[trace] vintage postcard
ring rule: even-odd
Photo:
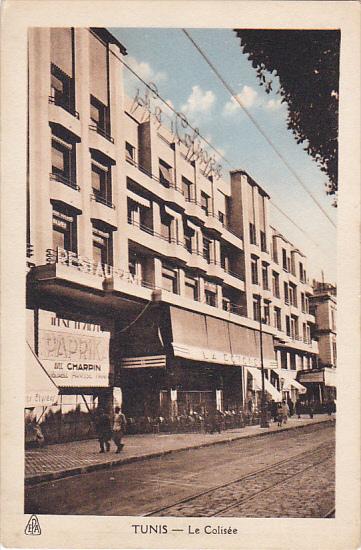
[[[2,482],[2,544],[15,548],[113,548],[356,549],[360,544],[359,476],[360,254],[359,246],[360,184],[360,6],[358,2],[58,1],[4,1],[2,16]]]

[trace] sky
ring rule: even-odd
[[[309,277],[320,279],[323,270],[325,281],[336,283],[336,229],[330,222],[271,148],[265,139],[231,96],[181,29],[151,28],[109,28],[110,32],[126,47],[128,54],[124,60],[144,81],[155,83],[159,93],[172,107],[186,115],[188,120],[228,161],[221,159],[223,179],[229,180],[229,170],[239,168],[246,170],[250,175],[271,197],[271,201],[292,220],[294,224],[278,211],[274,206],[270,205],[270,223],[307,256]],[[243,104],[258,123],[336,225],[337,208],[332,207],[333,199],[325,194],[325,184],[328,180],[312,158],[304,150],[302,144],[298,144],[286,124],[287,108],[276,93],[266,94],[257,79],[256,72],[240,48],[240,42],[232,29],[192,29],[187,30],[238,96]],[[127,93],[132,96],[139,87],[142,93],[145,87],[125,67],[124,72]]]

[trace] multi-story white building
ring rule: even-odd
[[[123,82],[125,48],[105,29],[32,28],[29,32],[29,129],[28,206],[28,279],[27,283],[28,341],[63,394],[89,394],[108,405],[114,392],[121,397],[125,414],[154,416],[173,414],[216,406],[221,409],[239,408],[250,395],[256,397],[261,389],[260,368],[260,304],[266,392],[277,401],[288,393],[293,399],[303,388],[296,379],[297,371],[311,368],[318,353],[317,343],[311,340],[311,328],[315,320],[308,307],[312,290],[307,281],[305,256],[269,224],[269,195],[242,169],[220,178],[219,168],[208,161],[206,153],[195,148],[186,128],[174,125],[172,131],[161,123],[160,112],[150,113],[148,104],[137,94],[135,98],[125,97]]]

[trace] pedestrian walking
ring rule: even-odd
[[[275,423],[276,421],[277,423],[277,403],[272,398],[270,409],[271,415]]]
[[[278,427],[280,427],[282,426],[283,418],[283,406],[281,402],[280,401],[277,405],[277,417]]]
[[[294,404],[292,400],[293,399],[289,399],[287,403],[289,408],[289,416],[292,417],[294,413]]]
[[[116,406],[114,411],[113,426],[113,432],[112,437],[114,442],[116,446],[116,453],[118,453],[124,448],[124,444],[122,443],[122,439],[125,433],[127,423],[125,415],[121,411],[120,407]]]
[[[301,417],[302,408],[302,404],[300,399],[297,399],[295,407],[296,413],[298,417],[299,420]]]
[[[110,442],[112,435],[111,424],[109,416],[102,408],[98,408],[97,414],[95,422],[96,431],[100,447],[100,453],[104,453],[105,451],[110,452]]]
[[[288,417],[290,410],[289,412],[289,407],[286,401],[287,400],[283,400],[282,405],[282,412],[283,422],[286,423],[287,423]]]
[[[314,405],[313,401],[310,401],[309,404],[308,408],[309,410],[309,415],[311,419],[313,418],[314,414]]]

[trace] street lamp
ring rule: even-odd
[[[263,341],[262,318],[262,298],[259,294],[258,298],[259,312],[259,322],[260,344],[260,348],[261,370],[262,388],[261,395],[261,411],[260,428],[269,428],[269,423],[267,418],[267,414],[265,394],[265,378],[263,356]]]

